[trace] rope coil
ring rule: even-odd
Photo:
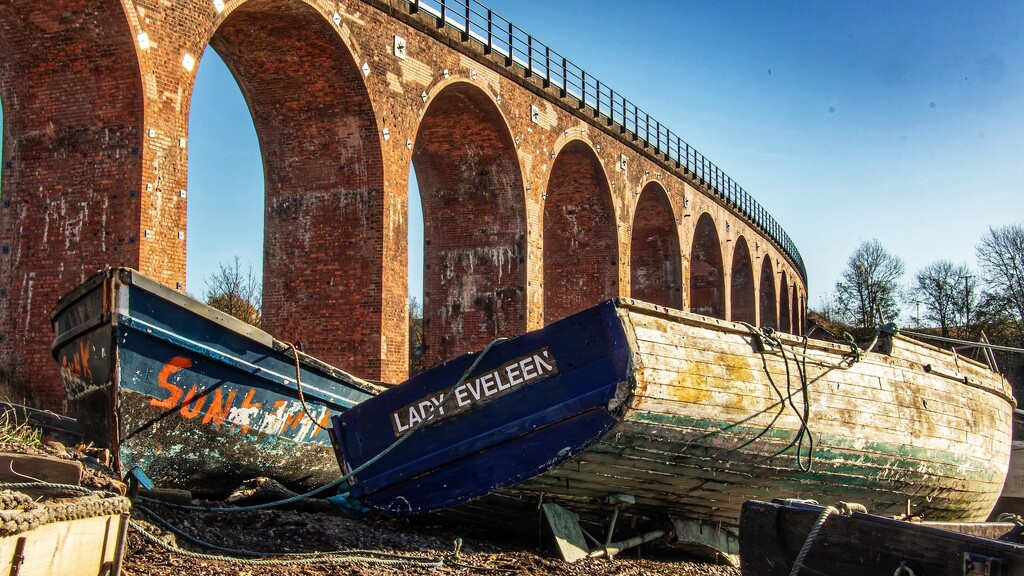
[[[72,485],[50,485],[39,483],[0,483],[0,536],[9,536],[26,532],[47,524],[65,521],[129,513],[132,504],[128,498],[117,496],[102,492],[94,492],[87,489],[75,491],[87,492],[85,496],[72,500],[55,501],[44,504],[38,503],[25,494],[13,490],[17,489],[42,488],[65,490],[70,489]]]

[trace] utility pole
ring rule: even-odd
[[[974,276],[968,275],[963,276],[965,287],[965,335],[969,334],[969,323],[970,301],[969,280]]]

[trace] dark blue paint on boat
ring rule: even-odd
[[[326,426],[332,417],[373,396],[373,385],[300,353],[302,390],[312,419],[302,410],[296,387],[294,358],[291,349],[262,331],[163,286],[131,269],[113,268],[98,273],[60,300],[51,317],[56,335],[52,351],[61,367],[66,392],[83,430],[97,444],[112,450],[115,469],[123,475],[138,466],[159,485],[217,494],[234,489],[241,480],[267,475],[300,490],[335,480],[341,474],[332,456],[329,434],[317,427],[313,419]]]
[[[427,421],[378,461],[357,472],[350,480],[350,493],[366,505],[381,512],[398,515],[417,514],[450,507],[534,476],[577,455],[618,424],[628,400],[631,357],[623,327],[612,302],[607,302],[540,329],[492,346],[466,381],[470,383],[522,357],[526,367],[532,356],[545,351],[557,366],[558,372],[473,403],[456,414]],[[333,436],[343,470],[355,470],[394,444],[403,434],[397,430],[410,407],[451,390],[478,357],[467,354],[427,371],[335,417]],[[513,368],[502,372],[516,374]]]

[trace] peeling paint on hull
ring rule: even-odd
[[[850,348],[812,340],[806,349],[806,389],[800,383],[795,359],[770,349],[762,356],[754,335],[742,325],[622,299],[617,310],[629,336],[636,381],[627,413],[616,427],[579,456],[539,476],[503,490],[493,501],[506,509],[510,501],[536,502],[539,497],[561,502],[594,520],[607,518],[606,496],[619,493],[633,494],[637,502],[625,512],[650,519],[670,515],[722,526],[738,527],[741,505],[746,499],[809,498],[823,502],[854,501],[883,516],[903,513],[909,500],[913,510],[931,520],[972,522],[986,519],[1000,493],[1008,467],[1013,399],[1006,380],[977,363],[900,336],[887,338],[850,367],[838,367]],[[780,335],[788,346],[803,351],[803,341],[795,337]],[[485,498],[471,514],[491,505]],[[806,406],[806,428],[799,419]]]
[[[221,495],[234,489],[240,481],[266,475],[297,489],[309,489],[337,479],[340,475],[327,433],[317,425],[329,426],[330,418],[373,396],[377,387],[300,353],[301,380],[308,413],[302,406],[296,390],[294,358],[290,349],[264,332],[162,286],[130,269],[103,270],[60,300],[52,316],[55,333],[54,356],[60,365],[66,391],[84,432],[100,446],[112,449],[115,470],[123,476],[137,466],[159,485]]]

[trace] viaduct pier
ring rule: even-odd
[[[209,46],[225,60],[247,100],[263,155],[265,182],[264,328],[284,340],[301,340],[307,352],[364,377],[399,382],[408,374],[407,216],[410,164],[415,166],[423,207],[426,364],[435,363],[501,337],[531,330],[609,297],[628,296],[675,308],[800,333],[804,322],[807,276],[799,253],[779,224],[736,182],[676,134],[549,46],[473,0],[8,0],[0,3],[0,94],[4,115],[0,231],[0,371],[44,407],[64,409],[57,368],[50,355],[49,312],[59,297],[103,265],[127,265],[184,292],[190,101],[200,61]]]

